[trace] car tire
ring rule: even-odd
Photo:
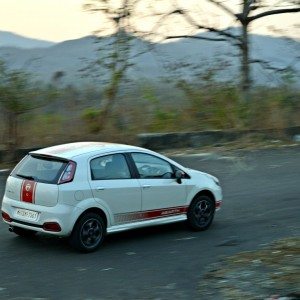
[[[31,230],[26,229],[19,227],[13,227],[12,232],[13,232],[18,235],[22,237],[32,237],[38,232]]]
[[[199,231],[203,231],[209,228],[213,220],[215,211],[215,200],[210,197],[206,195],[198,195],[200,196],[196,196],[189,207],[187,215],[188,225],[194,230]]]
[[[105,237],[106,233],[106,227],[102,217],[95,213],[86,213],[76,222],[69,240],[72,247],[82,252],[86,252],[86,253],[95,251],[102,243]]]

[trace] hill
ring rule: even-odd
[[[97,59],[104,59],[103,52],[97,52],[97,48],[103,48],[111,42],[111,37],[104,37],[98,40],[93,36],[86,37],[55,44],[44,41],[29,39],[6,33],[9,38],[2,40],[0,44],[0,59],[4,60],[11,69],[22,69],[33,74],[36,79],[46,82],[51,81],[55,73],[60,72],[64,75],[61,79],[63,84],[96,84],[107,78],[105,70],[97,77],[95,71],[85,72],[80,71]],[[143,54],[135,57],[132,66],[128,71],[128,75],[131,79],[160,80],[171,75],[180,78],[186,77],[190,78],[201,69],[204,73],[209,68],[218,68],[217,80],[226,81],[238,81],[239,75],[239,62],[237,48],[226,42],[218,42],[190,39],[178,39],[167,42],[154,44],[151,51],[147,51]],[[250,35],[252,58],[268,61],[273,66],[280,68],[292,65],[298,76],[295,77],[299,86],[299,78],[300,68],[298,56],[299,52],[299,42],[289,40],[285,38],[257,35]],[[268,70],[256,63],[251,70],[255,84],[270,85],[277,85],[281,83],[281,74],[277,74],[272,70]],[[148,49],[149,42],[134,36],[133,41],[132,54]],[[202,33],[204,37],[213,33]],[[197,69],[193,68],[197,64]]]
[[[48,47],[55,44],[55,43],[43,40],[34,39],[26,37],[13,33],[5,31],[0,31],[0,47],[13,47],[26,49],[39,48],[43,48]]]

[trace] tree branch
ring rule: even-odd
[[[169,39],[184,38],[197,39],[201,40],[216,41],[228,41],[227,39],[223,38],[214,38],[204,37],[193,35],[176,35],[172,36],[168,36],[164,39]]]
[[[286,9],[279,9],[268,11],[258,14],[254,16],[248,17],[248,22],[251,22],[257,19],[272,15],[287,13],[293,13],[300,12],[300,7],[296,8]]]
[[[260,59],[253,59],[248,62],[250,63],[257,63],[261,65],[265,69],[271,70],[279,72],[283,72],[289,69],[291,67],[289,66],[281,68],[275,67],[270,64],[270,62]]]
[[[239,37],[235,35],[225,31],[226,30],[221,30],[211,27],[198,24],[192,17],[185,12],[181,10],[180,14],[184,17],[187,22],[193,26],[198,29],[204,29],[210,32],[212,32],[216,33],[221,36],[224,36],[234,41],[236,44],[237,45],[241,47],[241,42]]]
[[[248,0],[244,2],[243,12],[243,16],[244,20],[246,19],[249,14],[251,10],[251,7],[254,1],[255,0]]]

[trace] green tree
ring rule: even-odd
[[[39,95],[39,90],[33,87],[29,77],[26,73],[20,71],[10,70],[6,67],[4,63],[0,61],[0,105],[2,109],[6,126],[6,136],[7,134],[6,144],[7,148],[13,153],[15,149],[19,146],[20,142],[19,133],[19,122],[20,116],[40,106],[37,100],[37,96]]]

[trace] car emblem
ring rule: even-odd
[[[28,183],[25,187],[25,189],[28,193],[31,189],[31,184]]]

